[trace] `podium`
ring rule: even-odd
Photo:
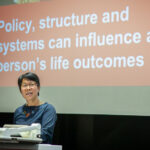
[[[62,150],[62,146],[61,145],[57,145],[43,144],[37,144],[25,143],[27,144],[23,143],[0,143],[0,150]]]

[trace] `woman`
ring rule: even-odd
[[[22,95],[26,101],[26,104],[23,105],[17,108],[14,114],[14,122],[15,124],[26,125],[30,125],[33,123],[40,123],[41,125],[41,137],[43,141],[43,143],[50,144],[52,144],[52,139],[55,125],[57,117],[55,109],[52,105],[42,101],[39,99],[40,83],[39,77],[34,73],[30,72],[29,72],[22,75],[18,78],[18,86]]]

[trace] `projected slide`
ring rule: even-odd
[[[52,97],[52,101],[60,113],[71,113],[118,114],[133,114],[149,115],[150,113],[145,107],[149,104],[148,99],[150,98],[149,94],[150,78],[150,25],[149,16],[150,2],[146,0],[141,1],[139,0],[124,1],[120,0],[60,0],[52,0],[33,3],[21,4],[17,5],[1,6],[0,11],[0,83],[1,91],[7,90],[17,89],[17,77],[24,72],[30,71],[35,72],[40,76],[43,88],[41,93],[46,97]],[[11,111],[16,106],[11,106]],[[6,111],[10,108],[6,106]],[[49,91],[53,91],[50,95]],[[6,99],[5,94],[3,99]]]

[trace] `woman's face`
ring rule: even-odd
[[[37,85],[35,81],[29,80],[24,78],[22,81],[21,90],[22,95],[26,100],[28,102],[36,100],[38,97],[38,93],[40,89]]]

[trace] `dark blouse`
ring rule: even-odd
[[[55,125],[57,118],[56,111],[54,107],[50,104],[46,103],[43,104],[38,106],[26,106],[24,103],[24,105],[17,108],[14,114],[14,124],[25,125],[31,125],[33,123],[40,123],[41,125],[41,137],[43,141],[43,143],[50,144],[52,144],[52,139]]]

